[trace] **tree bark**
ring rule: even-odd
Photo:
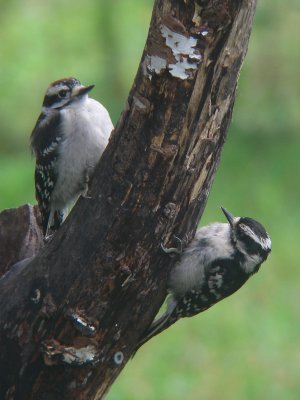
[[[256,4],[256,0],[156,0],[147,41],[140,65],[124,111],[96,170],[89,192],[90,199],[80,199],[59,231],[28,264],[5,275],[0,282],[0,398],[24,400],[99,399],[103,397],[130,357],[140,336],[153,319],[166,295],[166,279],[174,261],[161,251],[160,242],[169,245],[174,235],[191,239],[206,203],[231,117],[239,71],[246,52]]]
[[[37,206],[25,205],[16,209],[9,209],[5,210],[0,213],[0,277],[6,273],[11,266],[25,259],[29,259],[37,253],[42,246],[43,242],[43,237],[40,226],[40,221],[38,217],[39,213]]]

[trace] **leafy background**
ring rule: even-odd
[[[201,224],[224,219],[218,208],[223,205],[236,214],[255,217],[264,223],[272,237],[274,251],[259,273],[238,293],[195,318],[183,320],[144,346],[126,367],[109,394],[108,399],[178,400],[184,398],[188,400],[298,399],[300,395],[299,252],[299,210],[300,190],[299,186],[300,66],[299,38],[300,34],[300,0],[266,0],[259,2],[248,54],[241,74],[234,114],[223,156]],[[152,1],[148,0],[53,0],[49,2],[34,0],[1,1],[0,24],[0,209],[17,206],[27,202],[34,203],[33,171],[34,165],[28,146],[29,136],[39,113],[44,92],[50,82],[59,78],[72,75],[81,79],[85,84],[96,83],[93,95],[108,107],[115,123],[124,104],[139,63],[151,15]]]

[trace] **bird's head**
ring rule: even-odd
[[[268,256],[271,250],[271,239],[263,226],[257,221],[248,217],[235,217],[228,211],[222,207],[222,210],[228,221],[231,228],[231,237],[238,251],[243,254],[250,270],[253,266],[254,269],[257,264],[259,266]],[[251,273],[251,270],[247,271]]]
[[[87,93],[93,89],[94,85],[85,86],[80,83],[80,81],[72,77],[61,79],[51,83],[47,90],[44,98],[43,105],[44,110],[54,109],[58,109],[70,104],[71,103],[82,99],[86,97]]]

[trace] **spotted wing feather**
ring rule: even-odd
[[[36,157],[35,178],[35,191],[42,219],[43,233],[46,234],[49,223],[53,223],[56,228],[61,224],[63,215],[58,209],[52,217],[53,221],[49,221],[51,210],[51,196],[57,180],[57,173],[56,164],[58,156],[58,145],[62,138],[60,131],[61,118],[59,112],[53,111],[51,116],[42,113],[39,118],[31,135],[31,147]]]
[[[184,296],[179,299],[176,307],[173,311],[169,318],[175,321],[174,322],[180,318],[185,317],[190,317],[206,310],[218,302],[234,293],[248,280],[249,276],[241,270],[237,264],[234,264],[232,260],[224,260],[220,259],[214,261],[209,267],[206,272],[206,276],[201,287],[194,288],[186,292]]]

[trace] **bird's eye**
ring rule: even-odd
[[[65,98],[66,97],[68,92],[66,91],[68,90],[60,90],[58,94],[60,98]]]

